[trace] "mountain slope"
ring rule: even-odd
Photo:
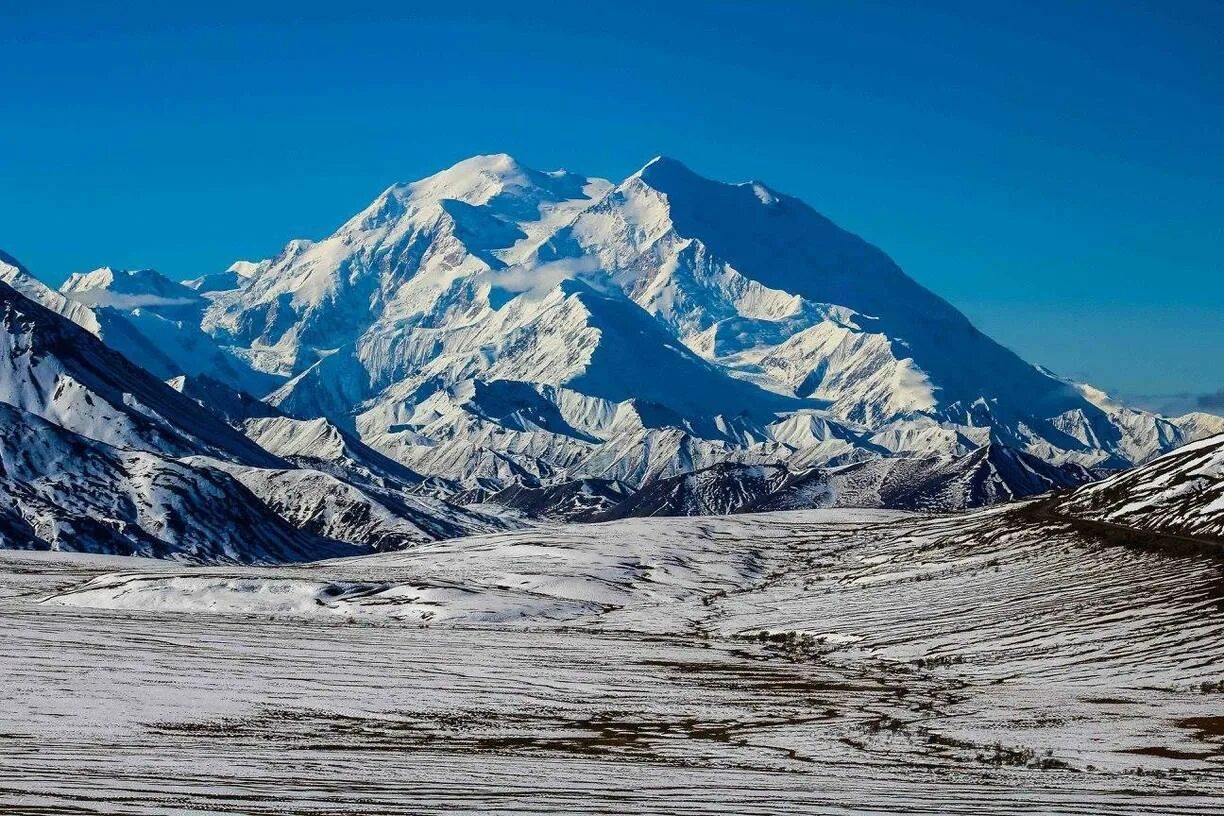
[[[1051,507],[1055,512],[1094,521],[1163,533],[1211,538],[1224,541],[1224,433],[1189,444],[1144,465],[1081,488],[1053,503]]]
[[[128,361],[86,330],[0,283],[0,348],[7,352],[0,368],[0,402],[10,414],[10,444],[1,493],[8,513],[6,546],[59,548],[220,561],[301,560],[407,546],[437,539],[504,528],[505,524],[425,496],[407,495],[424,480],[348,437],[282,415],[215,382],[185,388],[211,404],[208,409]],[[259,416],[282,425],[279,440],[289,456],[281,459],[210,411],[244,414],[243,422],[260,422]],[[284,428],[297,425],[296,447],[285,440]]]
[[[1119,466],[1168,449],[1155,439],[1139,441],[1155,421],[1120,423],[1068,384],[1030,365],[977,330],[953,307],[906,276],[883,252],[839,228],[799,200],[770,190],[759,182],[731,185],[702,179],[675,160],[658,157],[553,237],[539,252],[542,258],[593,257],[642,308],[656,316],[692,349],[743,377],[784,393],[828,401],[831,413],[880,432],[877,442],[889,446],[898,425],[909,426],[923,415],[957,432],[939,453],[962,453],[995,440],[1050,460]]]
[[[963,455],[920,458],[902,457],[875,459],[825,471],[820,470],[795,474],[770,495],[751,506],[752,511],[798,509],[811,506],[888,508],[945,512],[977,508],[1081,485],[1095,478],[1090,472],[1074,464],[1052,465],[1028,454],[992,444]]]
[[[60,288],[60,293],[74,303],[82,304],[112,323],[125,322],[145,342],[132,348],[117,347],[107,335],[103,339],[162,379],[183,375],[209,377],[240,389],[264,393],[279,384],[279,378],[253,370],[244,360],[219,347],[211,337],[200,329],[204,309],[210,300],[186,285],[172,281],[153,270],[117,270],[104,267],[88,273],[72,275]],[[147,347],[155,348],[157,356],[151,358]]]
[[[26,297],[81,326],[161,380],[185,374],[207,375],[244,389],[260,391],[271,389],[278,379],[252,370],[245,362],[220,348],[199,326],[204,300],[191,290],[151,270],[117,271],[105,267],[86,274],[74,274],[63,286],[63,291],[57,291],[40,282],[13,257],[0,251],[0,282],[7,283]]]
[[[578,479],[549,486],[536,487],[514,484],[483,498],[485,502],[519,511],[530,517],[576,522],[587,521],[597,518],[623,502],[631,495],[631,491],[618,482],[598,479]]]
[[[128,447],[174,456],[204,454],[253,465],[275,466],[279,460],[115,351],[81,327],[31,301],[6,284],[0,282],[0,349],[4,354],[0,369],[0,400],[85,436],[119,447]]]
[[[48,549],[156,557],[205,562],[274,563],[354,555],[364,551],[286,523],[233,478],[210,464],[176,461],[149,451],[125,450],[81,436],[12,405],[0,401],[0,546],[7,548]]]
[[[830,469],[820,468],[792,471],[785,467],[724,463],[683,475],[651,481],[627,499],[592,518],[599,521],[632,517],[710,515],[831,507],[881,508],[946,512],[970,509],[1084,484],[1093,478],[1091,473],[1075,465],[1054,466],[1024,453],[993,445],[959,456],[914,459],[901,457],[878,458]]]
[[[599,521],[634,517],[724,515],[742,512],[766,498],[784,482],[789,474],[785,467],[724,463],[692,472],[648,483],[629,498],[594,518]]]

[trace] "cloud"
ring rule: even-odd
[[[1158,394],[1145,394],[1121,393],[1116,395],[1120,402],[1132,407],[1150,411],[1169,417],[1175,417],[1198,411],[1224,416],[1224,389],[1212,393],[1196,394],[1189,392]]]
[[[487,273],[483,279],[494,289],[511,296],[524,295],[529,299],[540,299],[565,280],[579,280],[601,291],[605,290],[611,285],[599,268],[598,258],[584,256],[579,258],[564,259],[531,266],[514,266]]]
[[[67,296],[76,301],[89,306],[110,307],[127,310],[143,307],[161,307],[187,305],[197,302],[194,298],[181,297],[177,298],[161,296],[153,294],[127,294],[110,292],[102,290],[87,290],[89,291],[67,293]]]
[[[1224,410],[1224,388],[1213,393],[1209,393],[1198,395],[1195,402],[1200,409],[1207,411],[1217,411]]]

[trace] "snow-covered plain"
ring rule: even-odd
[[[413,550],[283,567],[203,567],[120,557],[0,552],[0,811],[7,813],[194,813],[389,814],[458,812],[1217,813],[1224,794],[1224,620],[1218,559],[1119,546],[1014,506],[967,515],[931,516],[881,511],[829,510],[544,527],[427,544]]]

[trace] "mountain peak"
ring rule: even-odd
[[[29,274],[28,270],[23,266],[19,260],[0,249],[0,265],[8,266],[23,274]]]
[[[566,171],[543,172],[526,166],[505,152],[472,156],[419,181],[397,184],[389,187],[369,209],[376,212],[387,210],[398,212],[410,202],[435,202],[451,198],[478,207],[492,204],[497,211],[509,204],[514,220],[538,212],[539,207],[579,199],[590,199],[592,183],[601,191],[607,183]]]
[[[238,260],[231,264],[225,271],[233,274],[239,277],[248,279],[254,277],[271,263],[271,259],[265,259],[260,261]]]
[[[121,270],[105,266],[86,273],[74,273],[60,287],[61,292],[73,299],[87,304],[100,306],[109,305],[126,307],[168,305],[183,305],[193,303],[199,298],[198,294],[180,283],[171,280],[153,269]]]
[[[509,180],[513,180],[530,173],[538,172],[520,163],[517,159],[506,153],[495,153],[493,154],[479,154],[459,161],[449,167],[422,180],[414,183],[414,185],[425,184],[433,180],[441,180],[454,181],[475,175]]]
[[[631,178],[638,178],[657,191],[671,195],[696,196],[700,198],[715,194],[721,198],[731,196],[744,201],[751,201],[743,196],[746,189],[764,206],[777,206],[783,197],[759,180],[733,184],[709,179],[697,173],[679,160],[664,155],[660,155],[653,158]]]
[[[657,183],[666,185],[670,183],[681,182],[688,179],[705,180],[679,160],[661,154],[654,157],[641,168],[634,176],[653,186]]]
[[[500,171],[517,169],[523,167],[516,158],[505,152],[488,154],[477,154],[454,165],[471,165],[496,171]]]

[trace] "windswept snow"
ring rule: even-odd
[[[0,808],[30,813],[126,809],[146,813],[482,813],[529,804],[532,812],[889,812],[1214,813],[1224,791],[1218,698],[1224,636],[1215,559],[1115,546],[1058,522],[1036,520],[1021,508],[935,518],[885,511],[831,510],[700,519],[637,519],[594,525],[548,527],[431,544],[409,551],[274,568],[188,568],[163,561],[0,553],[0,634],[7,656],[0,669]]]

